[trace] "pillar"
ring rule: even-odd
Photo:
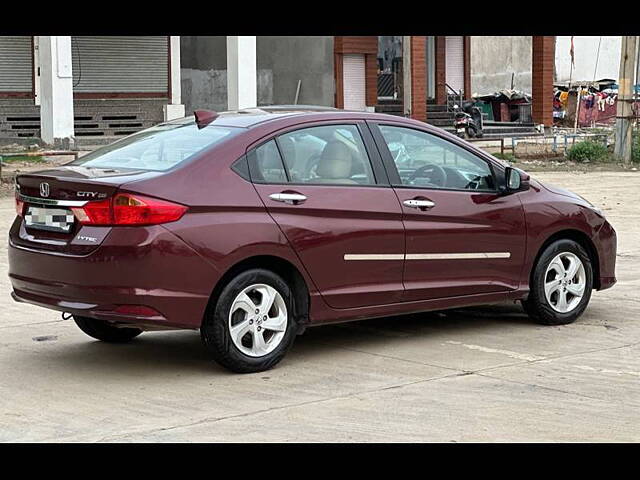
[[[548,127],[553,126],[553,90],[555,55],[555,36],[532,36],[532,115],[534,123],[543,124]]]
[[[436,104],[441,105],[446,104],[447,100],[446,75],[446,36],[435,36],[435,83],[436,81],[435,90],[435,94]]]
[[[43,142],[56,148],[67,149],[75,147],[74,128],[73,91],[71,40],[71,36],[39,36],[38,45],[40,68],[40,101],[41,135]]]
[[[464,98],[468,100],[472,99],[471,82],[471,36],[464,36],[463,40],[464,54]]]
[[[185,108],[181,100],[181,75],[180,36],[169,36],[169,86],[169,103],[163,106],[164,117],[165,121],[183,117],[185,116]]]
[[[256,36],[227,36],[227,83],[228,105],[229,110],[235,110],[247,108],[253,108],[257,106],[256,47]]]
[[[426,36],[410,36],[410,43],[411,71],[411,111],[410,118],[425,122],[427,117],[426,110],[427,84],[426,74],[427,70],[426,61]]]

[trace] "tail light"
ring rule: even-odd
[[[89,202],[82,207],[72,208],[74,214],[81,224],[90,225],[153,225],[171,222],[180,219],[186,211],[188,207],[163,200],[132,194],[119,194],[111,199],[93,202]]]

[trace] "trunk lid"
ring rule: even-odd
[[[81,225],[73,215],[71,208],[82,206],[83,202],[101,201],[112,197],[122,185],[133,181],[152,178],[163,172],[158,172],[116,168],[96,168],[77,166],[63,166],[31,173],[21,174],[16,177],[16,195],[24,201],[23,216],[17,217],[10,232],[10,238],[15,245],[32,249],[74,255],[85,255],[99,247],[113,227]]]

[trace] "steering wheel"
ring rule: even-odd
[[[473,179],[468,182],[464,187],[464,189],[476,190],[480,189],[481,184],[483,177],[479,175],[476,175]]]
[[[438,165],[434,164],[427,164],[417,169],[410,175],[408,180],[412,183],[418,178],[426,178],[430,181],[427,183],[437,186],[442,187],[446,185],[447,177],[446,171]]]

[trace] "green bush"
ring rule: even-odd
[[[513,154],[509,153],[501,153],[497,152],[499,153],[494,153],[493,156],[501,160],[506,160],[504,161],[516,163],[517,161]]]
[[[568,159],[577,162],[598,162],[607,159],[609,155],[608,149],[602,143],[586,140],[575,144],[568,149],[566,153]]]
[[[632,162],[640,162],[640,134],[636,134],[633,138],[632,147]]]

